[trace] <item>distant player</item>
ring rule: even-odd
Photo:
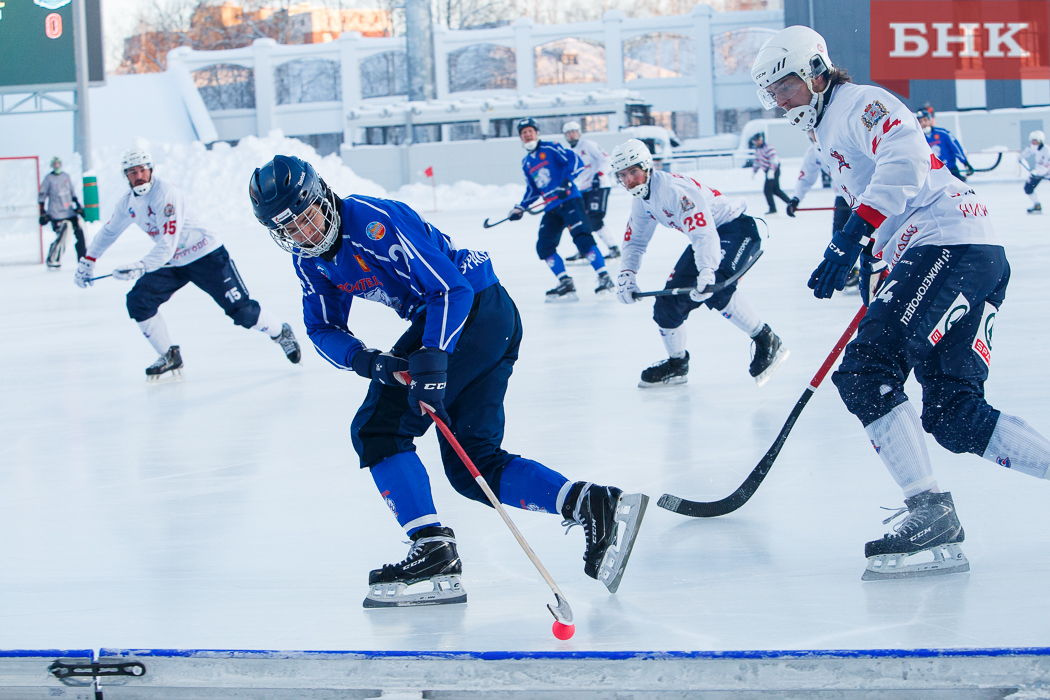
[[[603,241],[609,250],[604,256],[606,260],[620,258],[619,239],[606,230],[604,223],[612,181],[610,170],[611,162],[608,154],[595,141],[581,138],[581,125],[576,121],[568,121],[563,126],[563,132],[573,152],[577,154],[584,166],[575,181],[582,195],[592,234]],[[585,256],[579,252],[567,258],[566,262],[586,262]]]
[[[670,358],[643,371],[639,386],[645,388],[681,384],[687,381],[689,354],[686,348],[685,320],[692,311],[704,305],[719,312],[755,342],[754,355],[748,372],[762,386],[790,353],[737,290],[735,282],[713,294],[702,291],[706,286],[730,278],[760,247],[761,241],[754,219],[744,214],[747,202],[742,198],[730,198],[690,178],[654,170],[651,152],[642,141],[632,139],[614,149],[612,156],[613,171],[617,180],[635,197],[624,241],[623,258],[618,280],[617,296],[622,303],[631,304],[637,291],[636,274],[658,223],[682,232],[690,241],[664,288],[694,287],[688,295],[656,297],[653,315]]]
[[[558,279],[558,285],[546,293],[546,302],[575,301],[577,297],[573,279],[566,272],[563,260],[556,250],[563,231],[567,228],[580,254],[586,258],[599,276],[595,294],[611,294],[616,286],[606,270],[604,259],[594,241],[582,198],[574,181],[585,167],[577,155],[559,144],[539,139],[537,123],[531,117],[518,121],[517,129],[523,145],[528,152],[522,162],[527,188],[521,203],[513,208],[507,217],[512,221],[521,219],[529,205],[540,197],[546,203],[540,225],[536,249],[540,259],[544,260]]]
[[[929,145],[933,152],[951,173],[964,182],[973,171],[961,145],[947,129],[934,126],[932,110],[928,109],[922,109],[914,113]],[[959,166],[960,162],[968,171],[964,175]]]
[[[154,246],[142,260],[120,265],[112,272],[114,279],[136,281],[127,298],[127,310],[160,357],[146,369],[147,380],[155,381],[180,375],[183,364],[179,345],[172,345],[166,323],[158,310],[175,292],[191,282],[212,297],[237,325],[265,333],[279,345],[292,363],[300,362],[300,350],[291,328],[251,299],[235,265],[216,235],[202,225],[188,206],[181,189],[154,176],[152,156],[144,150],[130,150],[123,155],[122,169],[131,188],[118,202],[110,219],[94,238],[78,266],[74,282],[83,289],[91,285],[95,262],[131,224],[137,224],[154,241]]]
[[[292,263],[301,283],[305,324],[318,353],[336,368],[354,372],[371,381],[367,395],[351,424],[351,438],[362,468],[368,468],[380,494],[413,542],[404,561],[371,571],[365,608],[466,602],[454,532],[437,515],[426,470],[417,455],[414,440],[427,432],[432,422],[421,406],[425,405],[445,421],[502,503],[524,509],[562,515],[568,525],[582,524],[585,534],[584,572],[615,590],[628,558],[648,498],[584,481],[572,482],[544,465],[504,451],[504,398],[522,338],[522,322],[513,301],[498,280],[487,252],[455,248],[449,238],[403,203],[359,195],[338,198],[307,162],[279,155],[253,174],[249,189],[255,214],[281,248],[292,254]],[[388,353],[370,349],[349,330],[349,315],[355,298],[382,303],[411,325]],[[441,433],[437,434],[446,476],[459,494],[488,505],[487,498]],[[434,588],[418,594],[404,591],[408,585],[431,581]]]
[[[780,160],[774,147],[766,142],[763,132],[752,136],[751,144],[755,152],[753,162],[753,175],[760,170],[764,172],[764,193],[768,206],[767,215],[776,214],[776,207],[774,195],[789,205],[791,200],[783,191],[780,186]]]
[[[1034,190],[1042,180],[1050,176],[1050,151],[1045,144],[1045,136],[1042,130],[1031,131],[1029,138],[1030,145],[1021,151],[1021,159],[1034,158],[1035,164],[1031,171],[1029,179],[1025,185],[1024,190],[1034,205],[1026,211],[1030,214],[1040,214],[1042,210],[1041,204]]]
[[[72,181],[68,174],[62,171],[62,161],[56,156],[49,162],[53,171],[46,175],[40,187],[39,196],[40,215],[39,224],[42,226],[50,222],[56,237],[49,250],[46,262],[48,268],[57,269],[61,267],[61,256],[65,247],[65,235],[68,227],[72,228],[76,240],[75,247],[78,260],[84,256],[86,250],[85,239],[79,220],[84,211],[76,196]]]
[[[882,539],[866,543],[867,580],[968,570],[969,565],[959,546],[965,537],[952,498],[935,480],[922,431],[930,432],[941,446],[955,453],[973,453],[1002,466],[1043,478],[1050,464],[1050,443],[1021,419],[993,409],[984,399],[984,383],[989,373],[993,319],[1005,296],[1011,270],[981,198],[967,185],[955,178],[932,152],[913,113],[886,89],[852,83],[846,72],[833,66],[823,38],[807,26],[790,26],[770,38],[759,51],[751,72],[765,109],[784,108],[788,121],[806,131],[815,128],[825,165],[847,164],[835,178],[858,205],[843,228],[837,231],[808,283],[817,298],[829,298],[844,286],[846,275],[860,256],[862,261],[861,292],[868,309],[833,379],[848,410],[859,418],[880,458],[904,492],[906,518]],[[903,389],[911,372],[923,388],[921,421]],[[908,562],[910,555],[930,551],[937,564]],[[883,269],[890,272],[880,286]]]

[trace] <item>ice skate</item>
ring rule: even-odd
[[[613,245],[609,247],[608,253],[604,255],[604,259],[608,260],[612,259],[621,258],[621,252],[618,246]]]
[[[848,273],[843,291],[846,293],[854,293],[859,294],[859,268],[854,268]]]
[[[866,543],[864,551],[869,563],[862,577],[866,581],[920,577],[964,572],[969,571],[969,564],[959,545],[964,539],[964,532],[956,513],[951,495],[947,492],[935,494],[927,491],[905,500],[905,507],[883,522],[887,523],[907,511],[907,518],[881,539]]]
[[[564,259],[565,264],[570,265],[584,265],[589,263],[589,262],[585,255],[578,252],[570,257]]]
[[[1036,203],[1031,208],[1027,209],[1027,214],[1041,214],[1042,210],[1041,203]]]
[[[551,303],[571,301],[577,301],[578,299],[575,286],[572,278],[568,276],[559,277],[559,282],[558,286],[546,292],[546,303]]]
[[[769,325],[765,324],[759,334],[753,338],[754,344],[754,353],[749,370],[750,375],[754,377],[758,386],[763,386],[782,363],[788,358],[790,353],[783,345],[779,337],[773,333]]]
[[[598,280],[598,286],[595,290],[595,294],[601,296],[607,296],[615,294],[616,285],[615,284],[608,272],[600,272]]]
[[[370,590],[363,602],[364,608],[401,607],[466,603],[468,598],[461,584],[462,564],[457,552],[454,531],[450,528],[435,526],[427,526],[410,535],[412,542],[407,557],[397,564],[385,565],[380,569],[371,571],[369,577]],[[408,588],[416,584],[422,584],[419,591],[409,592]],[[429,588],[425,587],[428,582],[433,585]]]
[[[183,363],[179,346],[175,345],[169,347],[167,352],[145,370],[148,383],[157,383],[169,381],[177,381],[181,380]]]
[[[601,486],[587,482],[576,482],[570,490],[562,509],[562,513],[567,530],[578,524],[584,527],[586,546],[584,556],[585,574],[602,582],[612,594],[616,592],[632,550],[649,498],[643,494],[625,494],[618,488]]]
[[[641,379],[638,385],[641,388],[648,388],[677,385],[687,383],[689,354],[687,350],[684,358],[669,358],[646,369],[641,374]]]
[[[289,324],[283,322],[281,334],[274,338],[273,341],[279,344],[290,362],[295,363],[299,363],[301,356],[300,347]]]

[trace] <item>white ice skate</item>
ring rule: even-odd
[[[372,584],[363,604],[364,608],[410,607],[418,606],[466,603],[467,597],[458,575],[441,575],[409,585],[402,581]],[[427,588],[426,583],[432,584],[431,589]]]
[[[902,553],[877,555],[869,558],[867,567],[862,577],[863,581],[910,578],[968,572],[970,568],[969,563],[959,544],[940,545],[913,553]]]
[[[635,542],[636,537],[649,500],[646,495],[639,493],[633,494],[621,494],[616,505],[617,536],[614,543],[606,549],[598,573],[598,579],[606,586],[610,593],[616,593]]]

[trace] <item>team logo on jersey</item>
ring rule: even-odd
[[[829,155],[834,158],[838,161],[838,172],[841,172],[842,168],[851,169],[850,165],[841,154],[834,149],[829,149]]]
[[[970,304],[963,294],[959,293],[956,299],[951,303],[934,328],[928,336],[928,340],[932,345],[936,345],[951,329],[958,322],[970,311]]]
[[[539,159],[544,160],[548,157],[547,156],[546,153],[542,152],[539,155]]]
[[[674,213],[665,208],[664,210],[663,208],[663,214],[668,218],[674,218]]]
[[[363,259],[360,255],[353,255],[354,258],[363,271],[367,272],[371,272],[370,268]]]
[[[152,209],[151,205],[147,205],[147,212],[148,216],[155,216],[155,214]]]
[[[163,211],[164,216],[169,218],[173,215],[174,209],[173,204],[167,203]]]
[[[550,171],[546,168],[543,168],[534,174],[534,178],[536,186],[541,189],[545,188],[551,181]]]
[[[682,196],[681,201],[681,208],[683,212],[687,212],[695,208],[695,204],[686,196]]]
[[[135,212],[133,208],[129,207],[129,213],[131,218],[135,218],[136,216]]]
[[[319,272],[325,277],[330,279],[328,271],[319,263],[316,263],[316,267]]]
[[[886,108],[880,101],[876,100],[866,106],[861,118],[862,122],[869,131],[884,117],[890,112]]]
[[[384,237],[386,232],[385,227],[381,222],[372,222],[366,226],[365,233],[371,240],[376,241],[380,240]]]

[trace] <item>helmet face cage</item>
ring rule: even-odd
[[[333,203],[334,196],[323,181],[318,177],[315,186],[303,193],[295,204],[281,212],[270,221],[266,223],[269,233],[278,246],[287,252],[304,257],[318,257],[329,250],[339,235],[340,227],[340,219],[337,207]],[[318,209],[322,213],[321,227],[316,226],[314,213]],[[318,233],[321,238],[314,244],[305,243],[300,241],[316,239]],[[299,241],[294,238],[297,234]]]
[[[131,186],[130,179],[128,183],[132,188],[133,193],[137,196],[142,196],[149,193],[153,185],[153,179],[152,175],[153,163],[151,155],[148,151],[132,149],[125,152],[122,159],[121,168],[126,178],[128,169],[140,166],[144,166],[150,169],[151,173],[150,180],[146,183],[136,186]]]
[[[646,174],[645,182],[627,190],[634,196],[643,198],[648,196],[653,166],[652,155],[644,143],[636,139],[632,139],[615,148],[611,156],[612,167],[616,180],[623,186],[627,188],[621,177],[621,173],[635,166],[640,167]]]

